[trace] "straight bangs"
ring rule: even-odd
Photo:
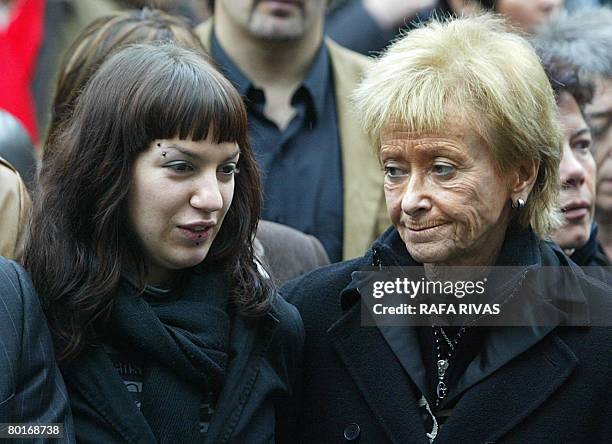
[[[394,42],[377,62],[371,65],[353,98],[364,126],[375,146],[380,146],[380,133],[388,125],[401,124],[405,131],[419,133],[443,133],[451,122],[466,125],[479,134],[493,151],[501,169],[511,166],[522,154],[513,149],[503,150],[511,139],[519,147],[530,147],[531,141],[516,141],[516,133],[510,137],[506,132],[514,132],[514,128],[530,128],[537,132],[540,112],[547,110],[537,102],[551,92],[535,53],[527,49],[523,39],[504,31],[504,23],[499,17],[486,15],[466,20],[453,20],[431,21],[425,26],[412,30]],[[537,88],[543,86],[545,90],[534,93]],[[510,59],[507,53],[514,53]]]
[[[153,140],[178,138],[184,140],[189,139],[197,141],[208,139],[213,143],[237,143],[243,150],[248,139],[247,116],[245,107],[241,98],[230,82],[197,54],[182,53],[180,60],[171,56],[164,60],[162,66],[146,69],[135,88],[127,110],[126,117],[123,121],[123,135],[128,144],[137,151],[146,149]]]

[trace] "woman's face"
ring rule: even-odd
[[[133,166],[133,180],[128,199],[129,222],[143,251],[148,268],[147,283],[152,284],[164,282],[171,278],[174,271],[194,266],[203,261],[220,229],[224,218],[232,201],[234,190],[234,177],[239,156],[238,146],[234,143],[212,143],[209,139],[201,141],[170,139],[153,141],[148,149],[138,155]]]
[[[559,96],[558,102],[560,122],[564,131],[564,138],[563,155],[560,167],[560,178],[562,186],[560,196],[560,205],[565,218],[565,225],[553,235],[553,240],[564,249],[568,250],[578,248],[584,245],[589,239],[594,212],[596,168],[594,159],[591,152],[591,134],[578,105],[572,95],[564,91]]]
[[[497,172],[492,154],[482,138],[464,125],[449,125],[446,132],[438,134],[423,134],[404,132],[401,126],[394,125],[381,134],[381,158],[385,171],[384,187],[388,211],[393,222],[412,257],[421,263],[447,265],[480,265],[493,263],[502,245],[510,215],[511,207],[510,176],[506,177]]]

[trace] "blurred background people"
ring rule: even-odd
[[[593,150],[597,169],[596,192],[596,212],[595,217],[599,225],[598,240],[608,259],[612,258],[612,10],[608,8],[598,8],[594,9],[584,9],[569,15],[563,15],[541,29],[536,41],[541,41],[544,49],[560,58],[568,61],[578,67],[580,76],[592,80],[595,85],[595,91],[591,103],[586,105],[585,110],[587,124],[591,127],[593,140]]]
[[[26,187],[19,174],[13,166],[0,156],[0,256],[10,259],[21,261],[23,253],[25,239],[27,232],[30,214],[31,204],[31,200]]]
[[[363,54],[377,54],[403,32],[413,29],[419,22],[427,21],[431,17],[444,15],[469,16],[488,11],[500,13],[517,29],[523,32],[532,33],[538,26],[547,22],[563,8],[564,0],[337,0],[331,2],[326,22],[326,32],[340,44]],[[598,0],[568,0],[567,7],[573,9],[596,4]]]
[[[533,33],[540,26],[550,21],[555,15],[561,11],[564,5],[564,0],[440,0],[440,6],[442,11],[448,12],[458,16],[465,15],[471,15],[488,11],[499,13],[503,16],[512,27],[521,32],[529,34]]]
[[[0,0],[0,107],[5,109],[18,118],[27,130],[35,144],[44,139],[49,122],[49,109],[58,71],[58,65],[64,53],[80,31],[96,18],[118,10],[129,8],[148,6],[156,6],[172,13],[186,17],[195,24],[206,18],[205,11],[200,1],[192,0]]]
[[[168,43],[131,45],[109,56],[94,73],[76,100],[75,109],[54,139],[50,152],[43,160],[24,263],[42,299],[69,394],[78,442],[140,441],[145,442],[251,442],[274,435],[277,402],[289,395],[299,363],[303,339],[302,322],[296,310],[278,296],[269,278],[260,272],[251,246],[262,203],[258,169],[248,142],[246,110],[237,90],[199,52]]]
[[[33,190],[38,164],[38,157],[36,151],[28,133],[21,123],[12,115],[4,110],[0,109],[0,157],[2,157],[14,166],[21,176],[30,192]]]
[[[354,51],[367,55],[375,54],[383,49],[399,34],[400,30],[410,26],[411,21],[417,21],[429,15],[438,2],[437,0],[339,0],[330,2],[329,10],[326,17],[325,28],[326,34],[339,44]]]
[[[348,99],[368,62],[365,58],[324,39],[323,28],[326,0],[289,1],[285,2],[245,0],[219,0],[208,3],[214,11],[214,18],[195,28],[208,52],[245,99],[249,116],[249,136],[262,171],[264,190],[263,218],[291,226],[320,240],[332,262],[357,256],[388,224],[384,203],[378,166],[367,137],[359,126]]]
[[[115,8],[111,0],[1,0],[4,7],[4,26],[0,26],[0,106],[15,116],[24,125],[35,145],[43,138],[48,122],[48,112],[59,61],[64,50],[82,28],[97,16],[110,12]]]

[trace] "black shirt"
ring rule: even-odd
[[[249,121],[249,138],[262,172],[264,203],[262,218],[284,224],[313,235],[320,240],[332,262],[342,260],[343,220],[343,202],[342,167],[333,80],[328,52],[325,45],[321,45],[303,82],[292,95],[291,104],[297,113],[283,132],[264,115],[265,100],[264,91],[254,85],[239,69],[224,51],[213,33],[211,40],[211,54],[223,72],[238,90],[245,100]]]

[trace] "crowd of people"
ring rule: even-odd
[[[612,432],[612,183],[612,10],[599,0],[78,0],[0,0],[0,437],[18,437],[28,442],[238,443],[359,441],[368,443],[495,442],[607,442]],[[490,279],[483,298],[503,310],[527,313],[519,324],[486,316],[429,318],[425,325],[373,316],[363,276],[398,269],[427,282]]]

